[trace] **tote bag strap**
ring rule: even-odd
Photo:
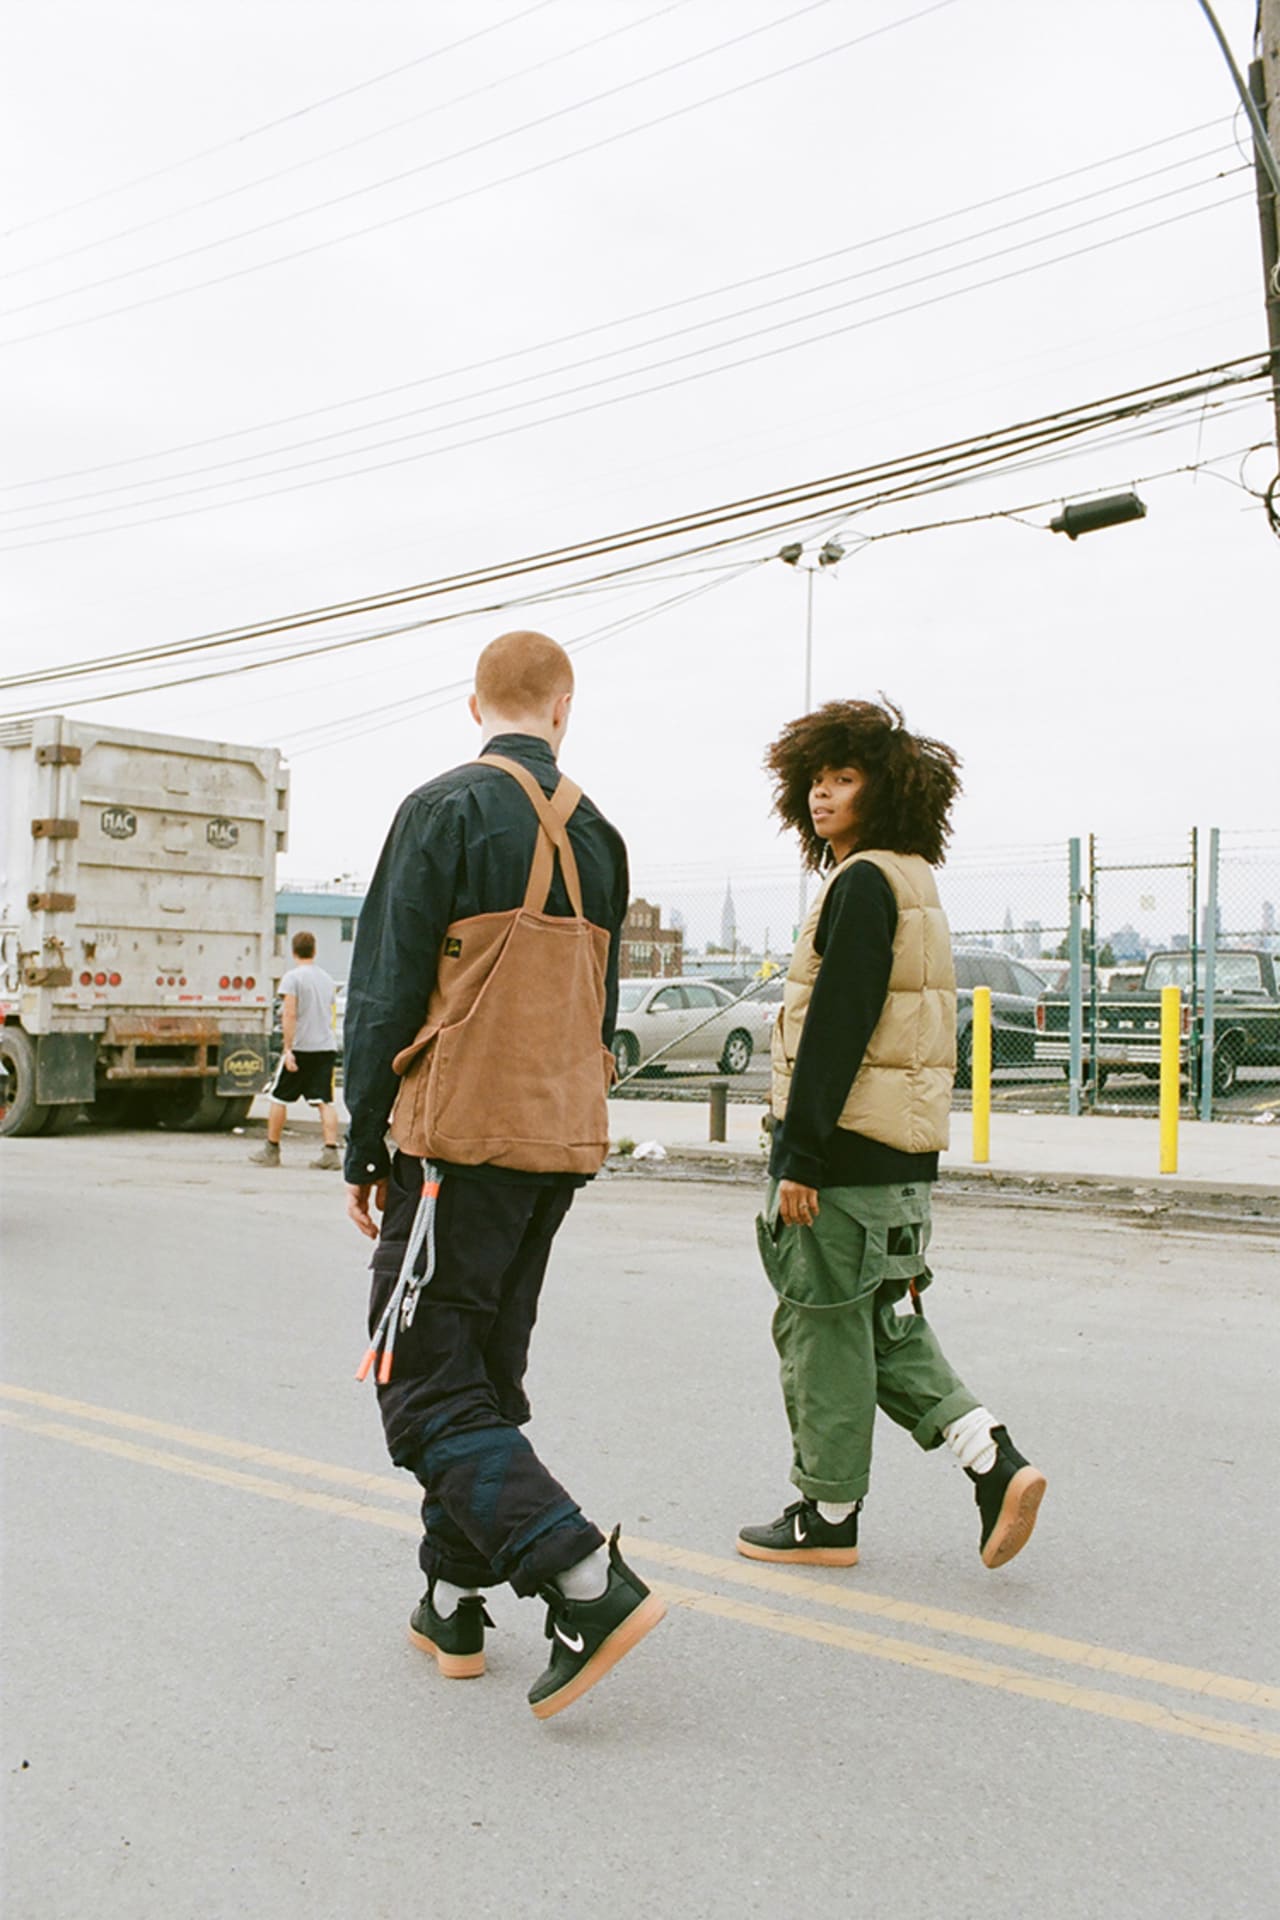
[[[514,778],[524,791],[536,813],[540,828],[524,902],[524,911],[543,912],[552,883],[555,855],[559,853],[561,869],[573,914],[580,920],[585,916],[577,862],[568,836],[566,824],[582,798],[581,789],[563,775],[550,800],[527,768],[505,756],[491,754],[480,756],[476,763],[498,767]]]

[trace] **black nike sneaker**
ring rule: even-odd
[[[433,1606],[434,1582],[410,1617],[409,1636],[412,1642],[434,1656],[441,1675],[451,1678],[477,1677],[485,1672],[484,1629],[494,1625],[480,1596],[463,1596],[451,1616],[440,1616]]]
[[[618,1549],[619,1528],[615,1528],[608,1544],[610,1566],[604,1594],[587,1602],[568,1599],[553,1585],[542,1590],[548,1605],[546,1634],[552,1645],[548,1667],[528,1692],[532,1712],[541,1720],[553,1716],[579,1699],[646,1636],[665,1616],[666,1606],[623,1561]]]
[[[782,1515],[769,1525],[742,1527],[737,1538],[737,1550],[743,1556],[755,1560],[841,1567],[854,1566],[858,1560],[858,1517],[861,1501],[842,1522],[834,1523],[824,1520],[813,1501],[802,1499],[787,1507]]]
[[[982,1561],[989,1568],[1001,1567],[1017,1555],[1030,1540],[1047,1484],[1045,1475],[1024,1459],[1012,1443],[1005,1426],[993,1426],[990,1433],[998,1451],[994,1465],[984,1473],[965,1470],[973,1484],[981,1518],[980,1550]]]

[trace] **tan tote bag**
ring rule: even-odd
[[[500,767],[520,784],[539,818],[539,833],[522,907],[458,920],[447,928],[424,1026],[393,1062],[402,1079],[390,1130],[401,1151],[427,1159],[541,1172],[595,1173],[608,1152],[607,1092],[615,1073],[612,1057],[601,1041],[610,934],[585,919],[578,868],[565,825],[581,798],[581,790],[563,777],[550,801],[525,767],[500,755],[483,755],[476,764]],[[557,855],[573,917],[545,913]]]

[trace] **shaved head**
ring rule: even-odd
[[[574,691],[574,677],[571,661],[563,648],[548,636],[532,630],[517,630],[500,635],[485,647],[476,663],[475,696],[481,707],[488,712],[514,717],[545,717],[561,697]]]

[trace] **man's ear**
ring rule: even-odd
[[[552,716],[553,724],[557,731],[562,732],[567,728],[574,693],[570,690],[560,696],[555,703]]]
[[[472,693],[468,698],[468,707],[473,719],[478,726],[483,726],[483,719],[476,695]]]

